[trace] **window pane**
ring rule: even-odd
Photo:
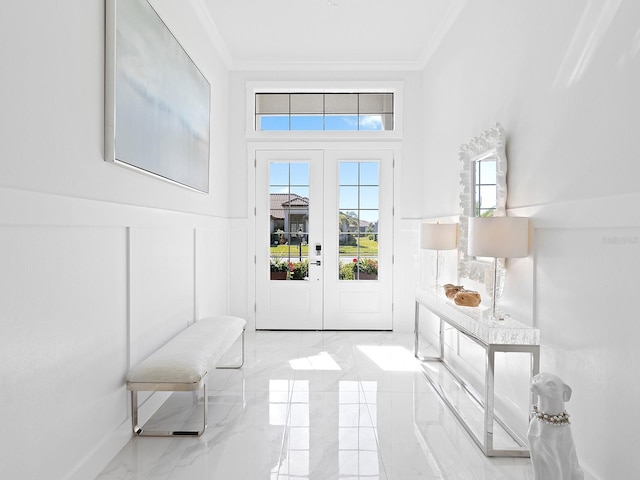
[[[291,163],[289,171],[290,171],[290,181],[291,185],[309,186],[309,164],[306,162],[300,162],[298,163]]]
[[[289,94],[281,94],[261,93],[255,95],[256,103],[256,114],[274,114],[279,113],[288,115],[289,111]]]
[[[385,114],[381,115],[383,130],[388,131],[393,131],[394,129],[394,115],[392,114]]]
[[[379,175],[378,162],[359,162],[360,175],[359,179],[361,185],[379,185]]]
[[[257,118],[257,125],[259,128],[259,130],[270,131],[276,131],[289,130],[289,116],[273,115],[258,115]]]
[[[357,213],[352,210],[341,210],[339,213],[339,229],[340,233],[356,232],[358,223]]]
[[[351,131],[358,130],[358,119],[357,115],[353,114],[354,115],[327,115],[325,118],[325,130],[336,131],[344,130],[345,131]]]
[[[371,232],[376,233],[378,232],[379,210],[375,209],[369,210],[360,210],[360,222],[366,227],[362,230],[367,233]]]
[[[341,259],[348,258],[351,262],[353,257],[357,257],[357,240],[355,234],[347,232],[342,232],[339,237],[339,254]]]
[[[354,93],[330,93],[325,95],[325,113],[330,114],[357,114],[358,110],[358,94]]]
[[[271,186],[270,187],[270,193],[271,195],[276,194],[289,194],[289,187],[287,186],[283,186],[273,185]]]
[[[340,185],[358,185],[358,162],[339,162],[339,173]]]
[[[297,186],[291,186],[290,189],[292,194],[296,195],[299,197],[306,199],[304,204],[307,208],[308,206],[309,191],[309,187]]]
[[[284,185],[288,186],[289,182],[289,164],[283,163],[270,163],[270,185]]]
[[[342,210],[350,209],[351,210],[358,210],[358,186],[340,186],[339,189],[339,208]]]
[[[323,114],[324,103],[323,94],[310,94],[291,94],[291,113],[294,114],[304,113],[319,114]]]
[[[291,125],[290,130],[300,130],[304,131],[315,130],[323,130],[323,119],[322,115],[291,115]]]
[[[378,209],[378,186],[364,186],[360,188],[359,203],[358,205],[360,209]]]
[[[359,114],[392,113],[393,111],[393,93],[373,93],[369,94],[361,93],[359,97]]]
[[[376,280],[378,273],[378,262],[377,258],[371,257],[361,257],[355,264],[354,274],[357,280]]]
[[[359,118],[359,130],[380,131],[384,130],[383,120],[381,115],[360,115]]]

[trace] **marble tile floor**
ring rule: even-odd
[[[247,332],[245,366],[240,370],[218,370],[210,374],[208,430],[200,437],[132,438],[99,475],[100,480],[131,479],[180,480],[218,479],[225,480],[407,480],[419,479],[510,480],[532,480],[529,458],[486,458],[428,384],[412,354],[413,334],[382,332]],[[201,420],[203,398],[195,403],[193,393],[174,393],[149,422],[147,428],[195,428]]]

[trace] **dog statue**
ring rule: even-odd
[[[531,391],[538,396],[538,405],[533,407],[533,417],[530,422],[527,435],[529,443],[534,480],[584,480],[584,474],[579,464],[573,439],[568,415],[563,404],[571,399],[572,389],[557,376],[549,373],[540,373],[532,378]]]

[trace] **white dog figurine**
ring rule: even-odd
[[[584,474],[579,464],[569,422],[569,415],[566,413],[564,403],[571,399],[572,389],[557,376],[549,373],[540,373],[533,378],[530,390],[538,396],[538,404],[534,408],[527,435],[529,443],[534,480],[584,480]]]

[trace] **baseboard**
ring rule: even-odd
[[[131,423],[131,418],[127,417],[124,422],[117,427],[114,431],[92,449],[65,478],[65,480],[80,480],[95,479],[104,469],[125,445],[132,439],[133,435]],[[163,404],[170,396],[172,392],[155,392],[146,399],[138,408],[140,424],[144,424]]]

